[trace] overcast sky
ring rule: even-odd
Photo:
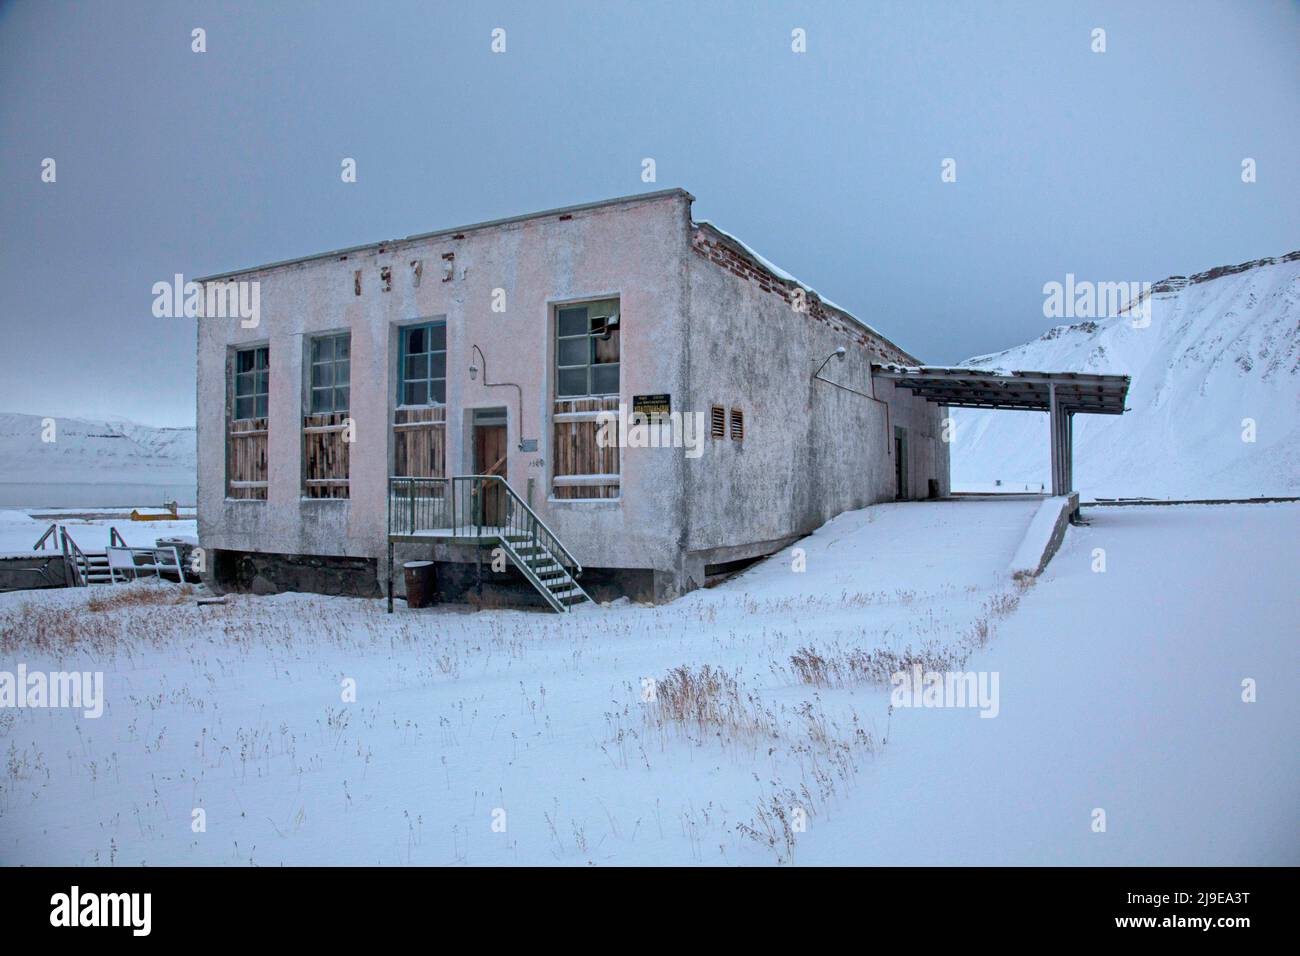
[[[1043,317],[1043,284],[1072,274],[1096,281],[1150,280],[1300,249],[1300,13],[1295,2],[862,3],[395,3],[0,3],[0,411],[193,423],[194,322],[152,317],[152,285],[179,272],[190,277],[460,224],[679,185],[696,195],[695,210],[930,363],[949,363],[1030,340],[1055,323]],[[357,159],[358,182],[340,181],[341,158]],[[191,52],[192,28],[206,29],[207,53]],[[792,29],[806,30],[807,53],[791,52]],[[956,159],[957,182],[940,182],[943,159]],[[644,157],[656,160],[657,183],[641,182]],[[491,52],[491,31],[506,29],[506,53]],[[57,182],[40,181],[44,158],[56,159]],[[1256,160],[1257,183],[1242,183],[1241,163]],[[1095,27],[1105,29],[1106,52],[1092,52]]]

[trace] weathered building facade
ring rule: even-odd
[[[948,449],[940,438],[943,409],[872,375],[872,363],[914,365],[917,361],[872,329],[817,296],[708,223],[692,221],[689,193],[667,190],[354,248],[203,279],[206,288],[230,282],[258,282],[260,320],[199,319],[197,389],[199,538],[216,581],[229,586],[381,593],[391,558],[438,560],[443,595],[453,597],[486,537],[510,551],[510,572],[482,571],[489,582],[523,576],[540,589],[550,566],[579,578],[590,592],[664,600],[703,584],[715,570],[775,551],[841,512],[884,500],[948,494]],[[658,425],[656,447],[610,447],[610,417],[623,412],[669,413],[682,426]],[[585,593],[560,583],[558,609]]]

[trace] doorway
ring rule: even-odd
[[[503,409],[476,409],[473,414],[472,427],[473,473],[480,476],[497,476],[504,482],[508,480],[507,464],[508,454],[506,413]],[[476,510],[476,518],[482,525],[500,527],[506,525],[507,496],[500,482],[490,481],[482,483]]]
[[[905,500],[908,496],[907,437],[906,428],[899,426],[894,426],[894,447],[896,487],[896,500]]]

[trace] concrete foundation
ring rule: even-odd
[[[30,555],[0,557],[0,591],[35,589],[66,586],[69,580],[64,558],[61,553],[43,553],[37,552]]]
[[[381,597],[382,591],[378,575],[378,562],[375,558],[248,552],[217,549],[209,552],[209,570],[207,579],[218,591],[239,591],[261,594],[296,591],[363,597]]]

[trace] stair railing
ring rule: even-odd
[[[389,480],[388,529],[390,535],[411,535],[421,531],[442,530],[451,528],[451,517],[455,509],[450,496],[455,492],[448,479],[440,478],[391,476]]]
[[[546,550],[574,580],[582,574],[582,565],[536,512],[499,475],[472,475],[447,478],[389,476],[388,533],[395,536],[413,535],[425,531],[448,531],[453,537],[482,539],[485,535],[502,538],[516,551],[528,545]],[[529,569],[525,575],[536,577]]]
[[[88,580],[86,576],[89,570],[89,559],[63,527],[60,527],[59,531],[66,569],[70,572],[71,586],[83,587],[88,585]]]
[[[57,536],[58,528],[57,524],[52,523],[44,532],[33,546],[33,551],[41,551],[48,539],[54,539],[52,543],[54,548],[58,548],[58,543]]]
[[[110,545],[112,546],[124,548],[128,547],[124,539],[116,529],[116,528],[110,525]]]
[[[544,549],[575,579],[582,574],[582,565],[549,527],[500,475],[475,475],[454,477],[453,483],[456,487],[455,497],[462,507],[457,516],[459,526],[470,528],[477,534],[490,533],[510,540],[515,548],[526,543]]]

